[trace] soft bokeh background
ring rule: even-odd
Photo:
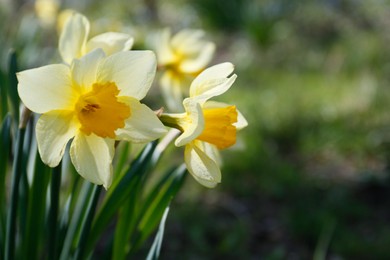
[[[19,55],[21,70],[60,61],[56,48],[58,39],[56,19],[59,11],[70,8],[86,14],[92,23],[92,35],[109,30],[127,32],[135,36],[136,43],[134,49],[148,49],[154,33],[165,27],[171,27],[175,31],[185,28],[197,28],[206,30],[207,38],[217,43],[217,53],[212,64],[230,60],[235,65],[238,78],[232,89],[218,100],[236,104],[249,121],[249,126],[240,133],[237,145],[224,152],[223,181],[217,188],[210,190],[202,187],[189,177],[173,204],[168,218],[161,259],[215,259],[223,257],[229,259],[356,259],[390,259],[390,182],[389,177],[390,143],[390,27],[390,0],[259,0],[123,1],[63,1],[51,6],[49,0],[37,11],[33,1],[17,0],[0,0],[0,63],[4,71],[9,48],[15,48]],[[157,84],[146,101],[155,110],[162,105]],[[182,151],[171,149],[172,153],[166,156],[167,164],[182,160]]]

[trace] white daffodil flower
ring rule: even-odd
[[[231,63],[222,63],[209,68],[202,72],[192,83],[190,87],[190,97],[182,101],[186,112],[178,114],[163,114],[161,119],[165,125],[179,129],[183,132],[175,141],[175,146],[185,146],[185,162],[188,170],[197,181],[203,185],[210,188],[215,187],[221,180],[219,152],[218,150],[227,148],[235,144],[237,131],[247,126],[247,122],[243,115],[234,106],[219,102],[209,101],[210,98],[223,94],[231,87],[237,77],[235,74],[228,77],[233,72],[234,68]]]
[[[67,142],[73,138],[70,148],[71,161],[80,175],[89,181],[103,186],[107,189],[111,185],[113,172],[112,163],[114,152],[114,144],[116,140],[124,140],[134,142],[146,142],[157,139],[166,133],[166,129],[152,110],[138,101],[145,97],[150,88],[156,72],[156,58],[152,51],[126,51],[106,57],[100,48],[78,59],[74,59],[70,65],[56,64],[28,70],[17,73],[19,96],[27,108],[34,112],[42,114],[39,119],[36,126],[36,134],[39,152],[43,162],[51,167],[57,166],[62,159]]]
[[[185,88],[207,65],[213,57],[215,49],[215,44],[204,40],[205,31],[199,30],[191,30],[189,29],[183,30],[172,36],[169,29],[165,29],[159,36],[156,46],[156,51],[158,62],[158,66],[162,68],[164,72],[160,80],[160,84],[162,88],[162,93],[169,109],[173,111],[182,111],[183,93],[187,94],[189,90]]]
[[[59,42],[59,51],[64,63],[71,64],[72,60],[76,58],[80,58],[86,54],[96,49],[101,48],[107,56],[111,55],[117,52],[129,50],[133,44],[133,38],[128,34],[113,32],[109,32],[98,35],[88,40],[90,28],[90,24],[87,18],[76,12],[71,14],[65,23],[63,30],[61,32]]]

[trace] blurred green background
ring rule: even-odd
[[[217,188],[210,190],[202,187],[190,177],[173,203],[167,223],[161,259],[325,259],[390,259],[390,181],[389,177],[390,143],[390,1],[384,0],[256,0],[211,0],[84,1],[59,1],[60,9],[72,8],[88,16],[92,24],[92,34],[108,30],[128,32],[135,36],[135,49],[149,48],[150,35],[165,27],[170,27],[175,31],[185,28],[205,29],[208,38],[217,44],[217,53],[211,65],[226,61],[234,62],[238,78],[232,89],[218,100],[236,104],[248,120],[249,126],[240,133],[237,145],[223,153],[223,181]],[[58,38],[54,22],[38,20],[33,1],[0,0],[0,61],[3,75],[9,48],[15,48],[20,58],[20,70],[60,61],[57,51]],[[162,105],[157,84],[146,101],[155,110]],[[175,158],[167,156],[168,164],[182,161],[182,151],[178,151]]]

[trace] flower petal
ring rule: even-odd
[[[234,70],[234,66],[232,63],[226,62],[225,63],[221,63],[213,66],[206,69],[195,78],[190,87],[190,96],[198,95],[202,93],[200,88],[204,82],[211,80],[226,78],[230,75],[231,75]]]
[[[69,17],[66,23],[64,28],[61,33],[59,43],[59,51],[62,58],[66,63],[71,64],[72,59],[81,57],[85,52],[85,47],[90,28],[90,24],[86,17],[78,13],[74,13],[71,17]]]
[[[74,59],[71,66],[72,79],[81,90],[82,93],[92,88],[92,85],[96,82],[96,78],[98,66],[100,61],[106,56],[102,49],[97,49],[85,55],[79,59]]]
[[[116,130],[116,134],[118,139],[130,141],[140,143],[144,142],[148,142],[159,138],[167,132],[165,127],[151,109],[145,105],[140,103],[137,99],[129,97],[121,97],[120,101],[125,103],[130,106],[131,115],[125,122],[125,127]]]
[[[199,52],[206,42],[201,39],[205,34],[205,32],[201,30],[185,29],[184,29],[175,34],[172,38],[171,44],[173,48],[176,52],[187,55],[191,55],[195,54]]]
[[[17,73],[18,83],[18,92],[21,99],[28,108],[34,112],[39,113],[44,113],[53,110],[67,110],[73,107],[76,98],[77,98],[72,88],[72,84],[70,76],[70,70],[68,66],[61,64],[56,64],[28,70]]]
[[[145,97],[151,86],[156,72],[156,57],[152,51],[128,51],[114,54],[106,58],[99,66],[97,78],[98,82],[114,82],[120,91],[119,96],[130,96],[140,100]]]
[[[195,142],[190,142],[192,143],[187,144],[185,148],[185,162],[188,170],[197,181],[201,184],[206,187],[211,188],[215,187],[217,184],[221,182],[221,172],[218,165],[216,161],[212,160]]]
[[[89,52],[96,49],[100,48],[104,51],[107,56],[109,56],[117,52],[130,50],[132,46],[134,41],[134,39],[130,35],[122,33],[111,32],[107,32],[96,36],[92,38],[87,42],[86,47],[86,51]]]
[[[171,33],[169,28],[165,28],[164,30],[159,33],[156,37],[154,47],[156,51],[158,62],[159,65],[163,66],[171,63],[175,61],[175,55],[171,47],[170,43]]]
[[[240,130],[246,127],[248,124],[247,120],[245,118],[242,113],[238,110],[237,111],[238,115],[237,118],[237,122],[233,125],[236,126],[237,130]],[[222,102],[212,101],[207,101],[203,106],[203,108],[221,108],[226,107],[231,105]]]
[[[183,99],[182,90],[182,81],[186,79],[181,80],[181,79],[177,74],[170,71],[166,71],[162,76],[160,80],[160,83],[164,100],[168,108],[171,112],[179,112],[183,111],[183,107],[182,103]]]
[[[215,51],[215,44],[210,42],[210,43],[205,44],[194,59],[188,59],[183,61],[179,66],[179,70],[186,73],[195,73],[199,72],[206,67],[213,57],[213,55]]]
[[[58,165],[62,158],[65,150],[66,145],[70,139],[74,137],[78,129],[78,125],[75,119],[73,111],[53,111],[48,113],[43,114],[39,119],[36,126],[36,135],[38,146],[39,152],[41,156],[43,162],[51,167],[54,167]]]
[[[187,117],[186,124],[183,126],[184,130],[182,134],[175,140],[175,145],[179,147],[184,145],[190,142],[200,135],[204,129],[205,125],[202,109],[200,105],[192,99],[188,98],[184,100],[183,104],[187,113]]]
[[[71,145],[70,152],[71,160],[77,171],[82,177],[91,182],[100,185],[102,184],[107,190],[112,182],[112,176],[113,172],[112,161],[114,154],[114,146],[115,140],[107,138],[102,138],[92,134],[88,136],[80,132],[79,132],[74,139]]]

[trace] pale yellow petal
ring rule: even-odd
[[[201,134],[204,128],[204,119],[202,109],[200,105],[196,102],[194,102],[194,100],[188,98],[184,100],[183,104],[187,113],[187,119],[184,126],[184,131],[175,141],[175,145],[179,147],[185,145],[193,140]]]
[[[117,53],[108,57],[102,62],[100,64],[97,78],[98,82],[114,82],[120,91],[119,96],[129,96],[140,100],[145,97],[151,86],[156,72],[156,58],[154,53],[150,51],[127,51],[125,52]]]
[[[73,108],[75,100],[77,97],[73,90],[70,75],[70,70],[68,66],[61,64],[56,64],[28,70],[17,73],[18,82],[18,92],[21,99],[28,108],[34,112],[39,113],[44,113],[53,110],[67,110]]]
[[[113,169],[112,165],[112,161],[114,154],[114,146],[115,140],[106,138],[102,138],[92,134],[88,136],[80,132],[79,132],[74,139],[71,145],[70,152],[71,160],[77,172],[84,178],[89,181],[98,185],[103,185],[107,190],[112,182]]]
[[[102,49],[97,49],[78,59],[74,59],[71,66],[72,76],[74,82],[77,87],[81,88],[82,92],[86,91],[92,88],[92,86],[96,81],[97,71],[99,63],[105,56],[105,55]]]
[[[233,124],[236,126],[237,130],[240,130],[246,127],[248,124],[247,120],[245,118],[241,112],[237,109],[238,116],[237,117],[237,122]],[[232,106],[230,105],[222,102],[212,101],[207,101],[203,106],[203,108],[221,108],[229,106]]]
[[[64,62],[70,64],[73,58],[80,58],[85,52],[85,47],[90,28],[90,24],[86,17],[78,13],[73,13],[67,20],[63,29],[60,36],[59,45],[59,51]]]
[[[125,122],[125,127],[116,130],[117,139],[130,141],[138,143],[142,143],[147,142],[158,139],[168,132],[167,130],[155,114],[150,108],[145,105],[140,103],[137,99],[129,97],[120,97],[120,102],[126,103],[130,107],[131,115]]]
[[[47,113],[43,114],[38,120],[36,127],[36,135],[38,146],[39,152],[43,162],[51,167],[54,167],[58,165],[62,158],[65,150],[66,145],[70,139],[74,137],[78,129],[77,121],[74,115],[73,111],[54,111]]]
[[[194,55],[198,53],[202,48],[206,42],[201,39],[205,34],[205,32],[201,30],[184,29],[175,34],[172,38],[171,44],[174,50],[179,53],[186,55]]]
[[[202,85],[206,82],[213,81],[220,79],[225,79],[234,72],[234,67],[232,63],[226,62],[224,63],[218,64],[213,66],[206,69],[195,78],[190,87],[190,96],[194,96],[199,95],[206,91],[207,91],[207,89],[203,89]]]
[[[187,73],[196,73],[202,70],[209,64],[213,57],[213,55],[215,51],[215,44],[210,42],[204,45],[194,59],[187,59],[180,63],[179,68],[180,71]]]
[[[201,184],[206,187],[211,188],[215,187],[219,183],[221,182],[221,172],[217,163],[210,158],[207,154],[198,147],[195,143],[191,142],[192,143],[187,144],[185,148],[185,162],[188,170],[195,179]]]
[[[117,52],[130,50],[132,46],[134,41],[133,37],[127,34],[114,32],[108,32],[96,36],[87,41],[86,47],[86,51],[89,52],[94,50],[100,48],[104,51],[107,56],[109,56]]]
[[[158,64],[162,66],[172,63],[176,59],[174,53],[170,44],[171,34],[170,30],[171,29],[167,28],[162,31],[159,34],[156,38],[155,43],[155,48],[158,61]]]

